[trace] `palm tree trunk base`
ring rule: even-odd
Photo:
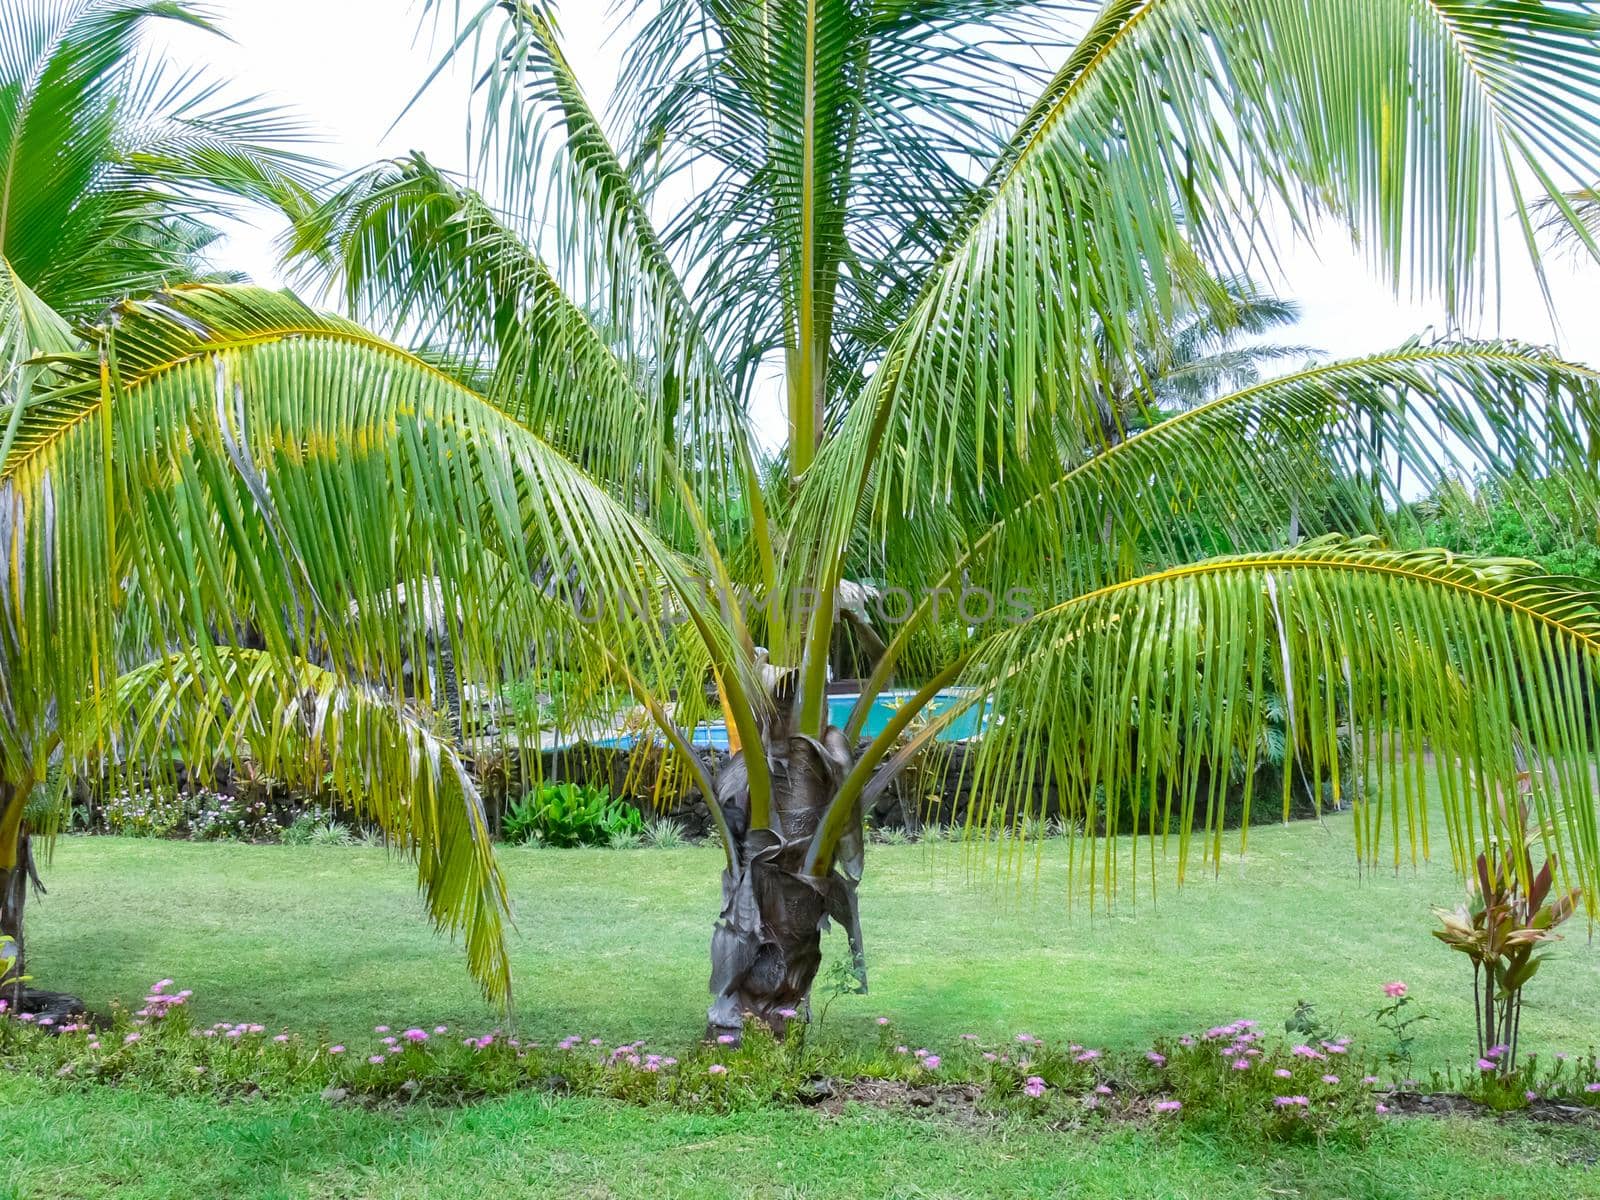
[[[789,1021],[808,1012],[810,990],[821,962],[821,931],[827,918],[824,892],[830,880],[810,880],[782,863],[781,846],[769,854],[756,856],[744,870],[723,872],[723,910],[713,932],[711,988],[713,999],[707,1015],[707,1037],[740,1039],[746,1020],[759,1020],[781,1038]]]

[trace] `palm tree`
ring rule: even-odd
[[[1112,891],[1142,864],[1135,833],[1185,867],[1220,850],[1222,806],[1203,795],[1281,731],[1285,775],[1351,794],[1365,861],[1426,845],[1425,772],[1438,776],[1452,861],[1463,867],[1484,839],[1522,837],[1503,800],[1539,775],[1531,800],[1559,869],[1597,893],[1600,847],[1590,786],[1600,596],[1522,564],[1391,549],[1413,491],[1467,466],[1504,477],[1570,479],[1581,503],[1599,501],[1600,376],[1543,350],[1501,342],[1422,342],[1241,384],[1132,433],[1108,396],[1145,383],[1131,365],[1192,313],[1226,326],[1241,273],[1271,249],[1272,209],[1294,227],[1343,220],[1388,280],[1411,279],[1461,312],[1490,293],[1498,190],[1559,160],[1583,178],[1600,168],[1600,19],[1575,2],[1491,6],[1424,0],[1113,0],[1082,25],[1054,3],[665,0],[641,21],[622,77],[616,142],[586,102],[546,9],[526,2],[489,5],[461,20],[453,54],[481,48],[474,120],[485,136],[472,176],[457,179],[415,155],[356,175],[297,226],[293,249],[313,282],[336,286],[352,318],[324,315],[289,294],[195,285],[121,303],[24,418],[3,467],[7,701],[61,705],[72,761],[93,761],[113,727],[119,755],[178,745],[192,764],[250,745],[285,769],[328,770],[345,796],[396,816],[437,920],[466,931],[469,963],[492,997],[508,998],[504,894],[453,717],[461,694],[556,669],[631,693],[708,801],[726,856],[712,941],[712,1030],[734,1033],[747,1012],[778,1028],[806,1005],[828,919],[844,924],[859,955],[863,805],[964,714],[982,723],[965,762],[980,821],[1014,826],[1051,790],[1080,830],[1073,882]],[[864,579],[907,602],[881,618],[889,636],[849,714],[831,715],[827,687],[841,582]],[[776,369],[788,411],[787,473],[765,486],[746,413]],[[102,652],[133,599],[163,658],[118,688]],[[686,729],[708,698],[726,714],[734,754],[716,763],[694,751]],[[1059,66],[1029,99],[994,84],[1029,77],[1025,51],[1060,44]],[[913,692],[876,736],[862,737],[874,700],[901,677]],[[1235,552],[1197,559],[1199,509]],[[1339,779],[1351,729],[1369,790]],[[531,705],[510,731],[523,747],[545,734]]]
[[[98,319],[110,303],[172,284],[223,278],[205,259],[218,234],[211,222],[246,200],[299,212],[318,178],[314,162],[292,147],[305,136],[293,120],[254,101],[224,101],[218,83],[136,54],[139,30],[160,18],[216,31],[200,10],[186,3],[153,3],[148,0],[30,0],[9,4],[0,24],[0,457],[29,452],[29,424],[48,402],[39,396],[58,380],[52,357],[82,349],[72,325]],[[7,728],[0,735],[0,797],[6,816],[0,827],[0,933],[21,943],[23,910],[30,879],[36,885],[26,807],[60,740],[53,706],[44,697],[17,705],[22,678],[8,680]]]

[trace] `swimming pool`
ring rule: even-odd
[[[910,690],[883,692],[873,701],[863,728],[863,736],[872,737],[883,730],[903,703],[916,694]],[[950,725],[937,735],[937,740],[947,742],[965,741],[975,735],[980,727],[979,705],[953,719]],[[692,743],[696,747],[725,750],[730,747],[725,723],[719,720],[698,725],[693,732]],[[843,727],[856,703],[857,693],[828,696],[829,723]],[[932,718],[963,700],[963,693],[956,689],[937,693],[924,710],[925,718]],[[635,735],[627,734],[595,740],[594,745],[624,749],[631,748],[637,740]]]

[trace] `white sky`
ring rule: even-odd
[[[407,0],[211,0],[232,43],[184,29],[166,29],[155,39],[179,65],[205,66],[234,82],[241,95],[256,94],[299,111],[325,140],[315,152],[346,170],[417,149],[443,167],[459,169],[467,162],[466,79],[462,73],[439,81],[392,131],[388,130],[437,62],[441,48],[421,26],[420,7]],[[1312,244],[1298,241],[1284,248],[1281,277],[1263,279],[1280,293],[1302,303],[1305,319],[1283,339],[1312,346],[1337,357],[1386,349],[1415,334],[1446,329],[1442,306],[1397,298],[1373,277],[1342,231],[1331,230]],[[1503,227],[1504,263],[1500,305],[1466,327],[1467,334],[1507,336],[1558,347],[1573,359],[1600,363],[1600,316],[1594,298],[1600,267],[1561,251],[1545,261],[1560,327],[1553,323],[1512,223]],[[621,46],[606,41],[608,0],[562,6],[566,50],[596,108],[602,110],[615,76]],[[264,213],[258,223],[240,226],[214,256],[219,265],[245,271],[258,283],[282,283],[273,247],[283,223]],[[753,415],[767,446],[780,445],[785,423],[776,397]],[[463,7],[475,8],[480,0],[463,0]]]

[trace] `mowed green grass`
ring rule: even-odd
[[[1329,1026],[1372,1045],[1382,982],[1403,979],[1429,1020],[1418,1028],[1421,1067],[1471,1062],[1472,1004],[1467,963],[1431,938],[1432,906],[1455,902],[1462,892],[1447,863],[1363,871],[1355,861],[1348,815],[1325,820],[1254,830],[1245,857],[1229,852],[1219,872],[1196,868],[1180,889],[1166,867],[1157,900],[1125,894],[1110,911],[1080,893],[1067,903],[1065,842],[1047,842],[1041,865],[1021,882],[997,879],[994,865],[970,865],[959,845],[870,847],[862,900],[872,994],[838,999],[822,1036],[875,1037],[874,1016],[889,1015],[917,1045],[936,1047],[966,1032],[1002,1039],[1022,1030],[1120,1049],[1245,1016],[1278,1028],[1297,1000],[1309,999]],[[94,1005],[139,997],[152,980],[169,976],[194,989],[197,1020],[245,1020],[358,1042],[376,1025],[445,1024],[475,1032],[498,1022],[467,976],[460,946],[426,926],[408,864],[377,849],[256,846],[73,837],[62,840],[43,874],[51,893],[30,907],[31,969],[42,985],[78,992]],[[700,1036],[706,1000],[708,939],[719,901],[720,853],[710,846],[670,850],[504,850],[502,856],[518,921],[512,939],[517,1027],[531,1037],[596,1036],[671,1044]],[[1521,1036],[1529,1049],[1583,1051],[1599,1040],[1600,954],[1580,919],[1530,991]],[[824,944],[828,957],[843,957],[843,937],[835,930]]]
[[[319,1099],[210,1102],[0,1075],[10,1157],[0,1196],[28,1197],[696,1197],[1204,1197],[1600,1197],[1600,1132],[1509,1121],[1388,1121],[1370,1146],[1248,1148],[1163,1125],[1069,1133],[1015,1121],[968,1129],[904,1113],[775,1109],[715,1116],[529,1093],[462,1107],[348,1108]],[[1348,816],[1252,832],[1249,852],[1174,888],[1168,866],[1158,902],[1121,900],[1113,911],[1065,900],[1066,844],[1053,841],[1019,888],[950,846],[870,847],[863,901],[873,994],[836,1000],[817,1037],[874,1039],[874,1017],[888,1014],[915,1044],[938,1048],[966,1031],[998,1039],[1022,1031],[1122,1048],[1245,1015],[1277,1027],[1298,998],[1313,1000],[1328,1024],[1381,1050],[1372,1019],[1384,980],[1405,979],[1428,1014],[1419,1048],[1422,1068],[1470,1060],[1471,1008],[1465,965],[1429,938],[1432,905],[1455,901],[1460,887],[1445,864],[1366,873],[1356,868]],[[31,909],[32,970],[42,985],[79,991],[96,1006],[139,997],[150,981],[168,975],[195,989],[196,1020],[246,1019],[366,1045],[374,1024],[444,1023],[474,1031],[498,1021],[466,977],[459,947],[426,928],[408,866],[378,850],[66,838],[44,873],[51,893]],[[719,852],[705,847],[668,851],[504,851],[518,922],[514,938],[518,1026],[528,1037],[591,1035],[675,1044],[701,1034],[709,930],[718,900]],[[1581,1050],[1596,1040],[1600,953],[1578,925],[1531,995],[1523,1037],[1532,1048]]]
[[[1459,1200],[1463,1197],[1558,1200],[1600,1196],[1594,1133],[1523,1123],[1410,1120],[1385,1123],[1367,1148],[1283,1147],[1268,1154],[1171,1129],[1121,1127],[1099,1134],[1071,1134],[1013,1122],[973,1131],[926,1119],[858,1108],[831,1117],[806,1109],[769,1109],[717,1117],[526,1093],[464,1108],[412,1108],[370,1111],[309,1101],[216,1103],[158,1098],[107,1088],[70,1090],[46,1083],[0,1078],[9,1153],[0,1195],[35,1200],[169,1200],[175,1197],[347,1200],[522,1200],[530,1197],[717,1200],[987,1200],[998,1197],[1152,1200]]]

